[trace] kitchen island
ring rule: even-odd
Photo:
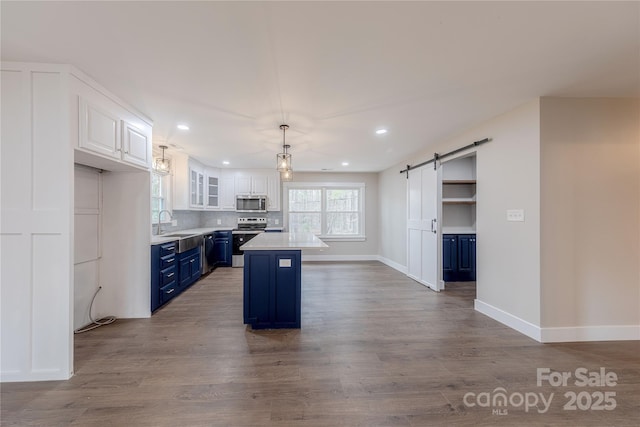
[[[261,233],[241,247],[244,252],[244,295],[243,316],[245,324],[250,324],[253,329],[276,328],[301,328],[301,251],[311,249],[320,250],[329,247],[312,233]]]

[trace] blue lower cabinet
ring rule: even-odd
[[[178,262],[178,286],[183,289],[189,286],[199,279],[201,275],[201,261],[200,263],[201,249],[198,247],[185,252],[178,254],[179,261]]]
[[[476,281],[476,235],[466,234],[443,234],[443,241],[442,249],[443,261],[443,280],[446,282]]]
[[[445,234],[443,237],[442,253],[443,259],[443,280],[446,282],[456,281],[457,269],[457,235]]]
[[[169,286],[173,284],[175,286],[177,264],[176,263],[175,242],[167,242],[169,243],[151,246],[151,312],[155,311],[163,304],[173,297],[175,290],[170,292]]]
[[[232,263],[232,231],[216,231],[214,234],[213,259],[209,261],[210,265],[225,267],[231,267]]]
[[[301,251],[244,251],[244,304],[243,311],[245,324],[250,324],[253,329],[274,328],[300,328],[301,324]]]

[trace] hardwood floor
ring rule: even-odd
[[[377,261],[354,263],[305,263],[303,267],[302,330],[251,331],[242,324],[242,269],[219,268],[149,319],[123,320],[75,337],[75,377],[64,382],[8,383],[1,385],[1,425],[80,426],[378,426],[513,425],[639,426],[640,405],[640,342],[540,344],[472,310],[475,290],[467,284],[454,284],[440,294],[431,291]],[[536,386],[536,368],[573,372],[581,366],[593,372],[605,367],[619,376],[616,387],[575,387],[572,376],[567,387]],[[564,410],[567,392],[581,393],[579,402],[583,407],[604,391],[615,392],[614,410]],[[505,406],[477,406],[498,392],[501,387],[512,402]],[[532,399],[542,394],[545,399],[554,394],[548,411],[540,400],[526,411],[519,398]]]

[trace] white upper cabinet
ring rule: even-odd
[[[220,197],[219,201],[221,210],[235,210],[235,180],[233,174],[227,171],[222,171],[219,178],[219,193]]]
[[[89,100],[81,95],[78,98],[78,113],[79,129],[78,148],[88,152],[113,159],[118,161],[147,169],[151,168],[151,155],[152,151],[151,142],[151,126],[136,117],[122,107],[109,99],[92,93]]]
[[[267,177],[267,211],[281,211],[281,186],[280,175],[277,171],[271,175]]]
[[[189,190],[190,197],[189,198],[189,204],[191,208],[200,209],[204,207],[205,189],[205,182],[204,167],[194,160],[190,159],[189,162],[189,181],[190,185]]]
[[[136,125],[124,120],[122,122],[122,144],[123,148],[122,157],[123,161],[145,167],[150,167],[152,162],[151,147],[151,137],[149,133],[145,131],[144,126]]]
[[[90,151],[117,159],[121,159],[120,121],[116,115],[100,107],[91,104],[82,98],[79,99],[79,119],[80,129],[79,146]]]
[[[205,170],[205,191],[206,195],[205,199],[205,209],[220,209],[220,190],[219,175],[219,171],[220,170],[206,167]]]

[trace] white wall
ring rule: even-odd
[[[1,98],[2,121],[0,157],[1,205],[0,235],[1,349],[1,380],[9,381],[68,379],[72,375],[73,357],[72,320],[73,272],[73,158],[69,143],[68,71],[69,67],[2,63]]]
[[[530,335],[539,334],[540,316],[540,278],[539,195],[540,177],[539,154],[539,100],[534,100],[441,143],[431,146],[423,152],[379,174],[380,200],[394,200],[393,204],[381,208],[380,234],[381,256],[399,264],[406,265],[406,226],[400,227],[396,221],[406,217],[406,180],[398,172],[409,164],[416,164],[431,158],[434,152],[443,153],[488,137],[493,140],[477,148],[477,198],[476,215],[477,237],[477,308],[492,315]],[[525,209],[526,221],[522,223],[506,222],[506,209]]]
[[[304,260],[320,259],[324,260],[367,259],[377,259],[378,253],[378,178],[376,173],[318,173],[294,172],[294,182],[353,182],[365,184],[365,226],[366,240],[350,242],[328,241],[329,248],[322,251],[313,251],[303,252]],[[283,191],[283,198],[288,196]]]
[[[406,206],[407,202],[406,195],[406,188],[407,182],[406,175],[398,172],[405,167],[398,165],[378,173],[379,203],[379,225],[378,229],[379,241],[378,252],[382,261],[401,271],[406,272],[407,261],[406,252],[407,219]]]
[[[640,274],[637,267],[640,256],[640,114],[638,99],[587,99],[541,98],[542,204],[542,326],[547,328],[544,338],[549,341],[587,339],[640,339]]]

